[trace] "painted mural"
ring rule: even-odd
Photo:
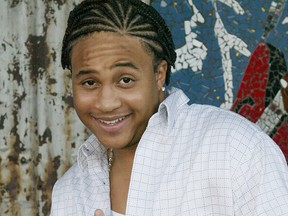
[[[280,147],[288,160],[288,142],[287,111],[284,106],[288,99],[284,93],[287,88],[287,74],[288,26],[288,7],[285,0],[271,1],[244,1],[227,0],[199,1],[187,0],[183,1],[155,0],[151,3],[164,15],[173,32],[177,49],[177,60],[171,81],[172,85],[185,90],[193,103],[199,103],[215,105],[236,112],[255,123],[267,133]]]
[[[63,71],[60,66],[61,43],[69,11],[82,0],[0,0],[0,7],[0,76],[0,215],[16,216],[25,215],[49,215],[52,188],[56,180],[75,162],[77,149],[88,136],[90,132],[86,130],[74,112],[69,71]],[[153,5],[164,17],[173,34],[177,55],[176,67],[172,70],[171,85],[183,89],[191,100],[190,103],[210,104],[239,113],[261,127],[280,147],[288,160],[288,72],[287,68],[288,50],[288,7],[287,0],[261,0],[257,1],[245,0],[147,0],[146,2]]]

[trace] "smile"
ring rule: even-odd
[[[104,120],[100,119],[99,120],[100,122],[108,125],[115,125],[120,122],[124,120],[126,117],[126,116],[113,120],[109,121]]]

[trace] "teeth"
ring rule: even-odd
[[[106,124],[110,125],[114,125],[119,122],[123,120],[125,117],[120,117],[122,118],[119,118],[115,120],[110,121],[100,120],[100,122]]]

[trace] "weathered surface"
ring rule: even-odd
[[[0,7],[0,156],[0,215],[15,216],[49,215],[52,188],[55,182],[71,165],[75,160],[76,150],[89,133],[78,119],[73,108],[70,72],[61,70],[60,64],[61,44],[69,12],[80,0],[0,0]],[[205,103],[219,106],[223,104],[229,106],[235,97],[249,58],[250,54],[260,41],[268,10],[273,0],[252,1],[248,0],[218,0],[212,1],[174,0],[144,0],[150,3],[164,16],[174,36],[178,57],[171,81],[171,85],[182,88],[192,101],[196,103]],[[288,10],[287,4],[276,27],[267,40],[283,51],[287,63],[288,49],[287,42]],[[284,144],[282,149],[287,148],[287,123],[283,138]]]
[[[1,0],[0,5],[0,56],[1,62],[0,75],[0,159],[1,163],[0,170],[0,215],[49,215],[51,200],[51,193],[54,183],[75,160],[75,150],[87,134],[83,126],[77,118],[72,106],[70,79],[70,72],[61,70],[60,59],[61,41],[63,36],[68,13],[76,2],[63,0],[53,1],[46,0],[38,1],[17,0],[7,1]]]

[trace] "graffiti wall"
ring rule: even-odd
[[[80,0],[28,0],[0,0],[0,7],[0,141],[0,215],[49,215],[53,183],[74,163],[77,149],[89,134],[77,117],[74,111],[71,90],[70,72],[62,70],[60,66],[61,42],[69,12]],[[288,105],[288,77],[287,70],[288,46],[288,6],[284,0],[275,1],[267,0],[254,1],[244,0],[174,0],[153,0],[147,2],[155,7],[165,18],[173,34],[177,53],[177,62],[171,78],[171,85],[183,89],[191,100],[190,103],[210,104],[237,112],[257,124],[278,143],[284,153],[288,156],[288,121],[287,117]]]

